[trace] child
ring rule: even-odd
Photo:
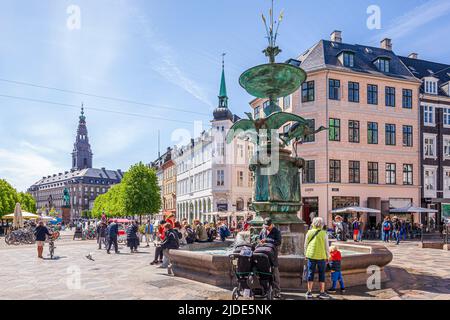
[[[336,288],[338,280],[339,281],[341,293],[345,293],[345,288],[343,279],[341,271],[341,259],[342,261],[341,252],[334,246],[329,247],[330,253],[330,264],[331,272],[332,288],[328,290],[328,293],[336,293]]]

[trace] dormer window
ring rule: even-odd
[[[425,93],[430,94],[438,94],[438,83],[437,79],[433,78],[426,78],[424,81],[424,85]]]
[[[390,59],[388,58],[378,58],[374,63],[376,67],[377,67],[380,72],[389,73],[390,71]]]
[[[346,52],[344,52],[343,55],[343,63],[345,67],[354,67],[354,53]]]

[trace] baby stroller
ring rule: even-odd
[[[273,282],[273,273],[272,271],[276,247],[269,244],[260,245],[254,249],[251,245],[245,244],[236,247],[235,251],[230,256],[235,275],[237,279],[237,287],[234,288],[232,294],[232,299],[237,301],[240,297],[257,298],[264,298],[268,300],[273,300],[273,292],[272,288]]]

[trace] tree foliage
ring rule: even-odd
[[[31,195],[23,192],[18,193],[7,181],[0,179],[0,217],[4,215],[13,213],[15,208],[16,203],[20,203],[22,211],[27,211],[32,213],[36,213],[36,203]]]
[[[138,215],[149,214],[158,212],[161,206],[160,189],[158,185],[157,177],[155,171],[149,168],[143,164],[139,163],[131,167],[129,171],[125,174],[121,183],[110,188],[107,193],[99,196],[95,200],[92,212],[93,217],[100,217],[103,213],[108,217],[121,217],[133,215]]]

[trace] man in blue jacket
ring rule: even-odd
[[[118,226],[114,221],[110,220],[109,223],[107,230],[108,244],[107,253],[110,254],[110,252],[112,245],[114,245],[115,253],[117,254],[119,253],[118,248],[118,237],[119,231]]]

